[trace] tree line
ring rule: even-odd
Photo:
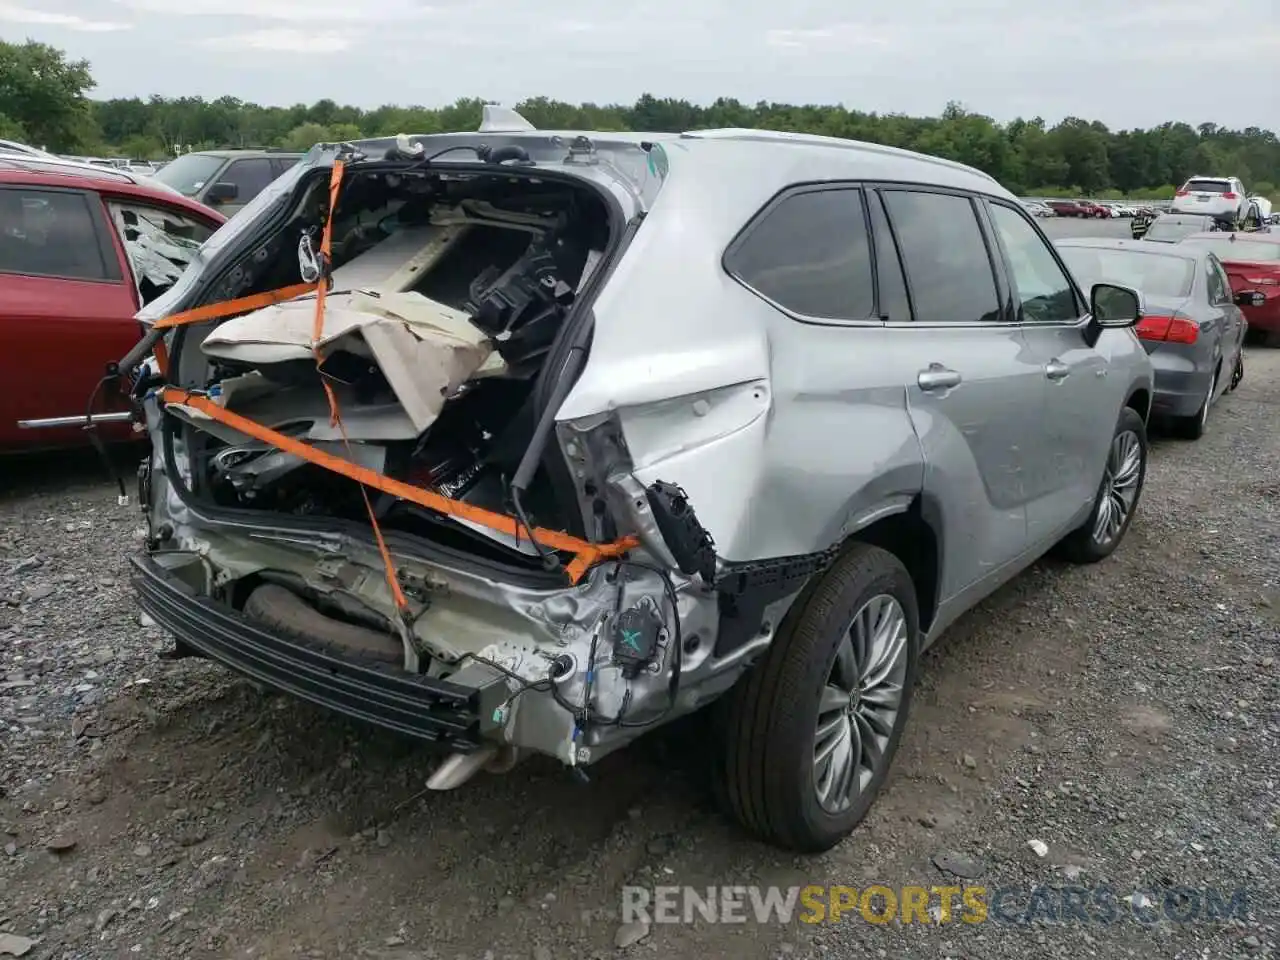
[[[1166,198],[1190,175],[1239,176],[1252,191],[1270,195],[1280,183],[1280,145],[1275,132],[1254,127],[1236,131],[1208,123],[1167,122],[1154,128],[1113,131],[1100,122],[1070,117],[1050,126],[1040,117],[1001,123],[953,102],[936,118],[860,111],[839,105],[746,104],[724,97],[708,105],[644,94],[634,104],[574,104],[537,97],[514,106],[538,128],[668,132],[714,127],[748,127],[817,134],[875,142],[960,161],[987,172],[1015,192],[1023,195]],[[0,138],[18,139],[59,152],[158,159],[180,151],[224,147],[278,147],[302,151],[317,142],[409,133],[429,133],[476,129],[484,99],[466,98],[444,107],[386,105],[369,110],[322,99],[310,105],[266,106],[228,96],[210,100],[199,97],[90,99],[94,83],[88,62],[69,60],[61,50],[29,40],[24,44],[0,43]]]

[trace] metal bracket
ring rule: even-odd
[[[593,165],[599,162],[595,145],[588,137],[581,135],[571,141],[568,153],[563,162],[567,164],[582,164]]]

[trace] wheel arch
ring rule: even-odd
[[[941,519],[937,505],[920,493],[901,509],[882,515],[869,524],[854,531],[846,539],[844,544],[865,543],[877,546],[893,554],[906,568],[916,589],[921,635],[927,635],[938,609],[942,552]]]
[[[1144,424],[1148,422],[1151,409],[1152,398],[1151,389],[1141,386],[1131,390],[1125,402],[1125,407],[1135,410],[1143,420]]]

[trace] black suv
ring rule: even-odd
[[[219,149],[183,154],[167,164],[154,175],[154,179],[230,217],[251,200],[278,176],[299,160],[303,154],[269,150]]]

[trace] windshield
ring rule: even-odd
[[[1183,240],[1182,245],[1212,252],[1224,261],[1273,262],[1280,261],[1280,243],[1224,238],[1198,238]]]
[[[201,154],[185,154],[168,163],[154,175],[154,179],[177,190],[187,196],[194,196],[218,170],[223,164],[222,158]]]
[[[1230,191],[1230,184],[1224,180],[1195,179],[1188,181],[1184,189],[1189,192],[1197,192],[1222,194]]]
[[[1137,250],[1063,246],[1059,252],[1086,291],[1095,283],[1106,282],[1134,288],[1149,296],[1176,298],[1186,297],[1190,294],[1193,277],[1194,260],[1159,252],[1151,253]]]

